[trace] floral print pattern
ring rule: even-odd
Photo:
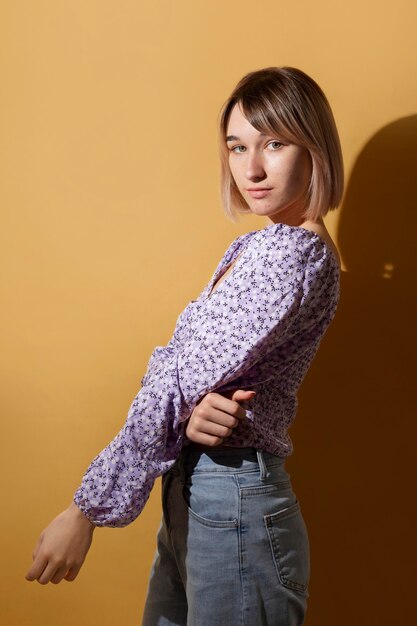
[[[293,448],[288,431],[297,411],[297,392],[327,328],[335,315],[340,295],[340,270],[335,254],[323,238],[309,229],[278,223],[237,237],[228,247],[209,282],[195,301],[191,300],[178,317],[172,337],[166,346],[157,346],[151,354],[141,388],[131,404],[124,426],[111,442],[91,461],[73,500],[94,525],[120,527],[130,523],[142,512],[157,477],[167,472],[178,457],[181,448],[189,442],[185,434],[186,422],[199,400],[210,391],[223,392],[234,389],[249,389],[257,392],[252,400],[240,403],[245,407],[247,418],[239,423],[224,443],[239,447],[255,447],[285,458],[292,454]],[[213,286],[235,260],[232,269],[212,292]]]

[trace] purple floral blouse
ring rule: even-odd
[[[179,315],[172,337],[166,346],[157,346],[151,354],[141,388],[131,404],[124,426],[115,437],[91,462],[74,497],[74,502],[94,525],[121,527],[133,522],[144,508],[156,478],[168,471],[178,457],[182,447],[189,442],[185,434],[186,422],[199,400],[210,391],[222,392],[239,388],[257,391],[253,399],[240,403],[245,407],[247,418],[239,422],[227,440],[227,445],[239,447],[255,447],[282,457],[288,457],[294,450],[288,432],[297,410],[297,392],[327,328],[335,315],[340,295],[340,270],[335,254],[325,240],[309,229],[278,223],[238,236],[228,247],[209,282],[196,300],[192,300]],[[230,272],[212,293],[213,286],[237,257],[236,262]]]

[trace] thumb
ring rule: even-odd
[[[251,390],[243,390],[239,389],[234,391],[231,397],[232,400],[237,402],[245,400],[251,400],[256,394],[256,392]]]

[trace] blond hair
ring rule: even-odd
[[[235,213],[249,213],[250,208],[240,193],[232,176],[229,165],[229,153],[226,143],[227,128],[231,112],[235,104],[239,104],[245,116],[251,125],[260,132],[266,132],[304,147],[309,151],[312,163],[312,172],[305,205],[304,219],[315,221],[339,205],[343,194],[344,179],[343,160],[339,137],[331,108],[323,91],[313,79],[299,69],[288,67],[268,67],[247,74],[240,80],[220,111],[219,134],[221,173],[221,198],[224,210],[235,222]]]

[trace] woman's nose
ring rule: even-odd
[[[246,176],[249,180],[263,178],[265,175],[264,167],[261,156],[255,152],[251,154],[248,153],[247,157],[246,166]]]

